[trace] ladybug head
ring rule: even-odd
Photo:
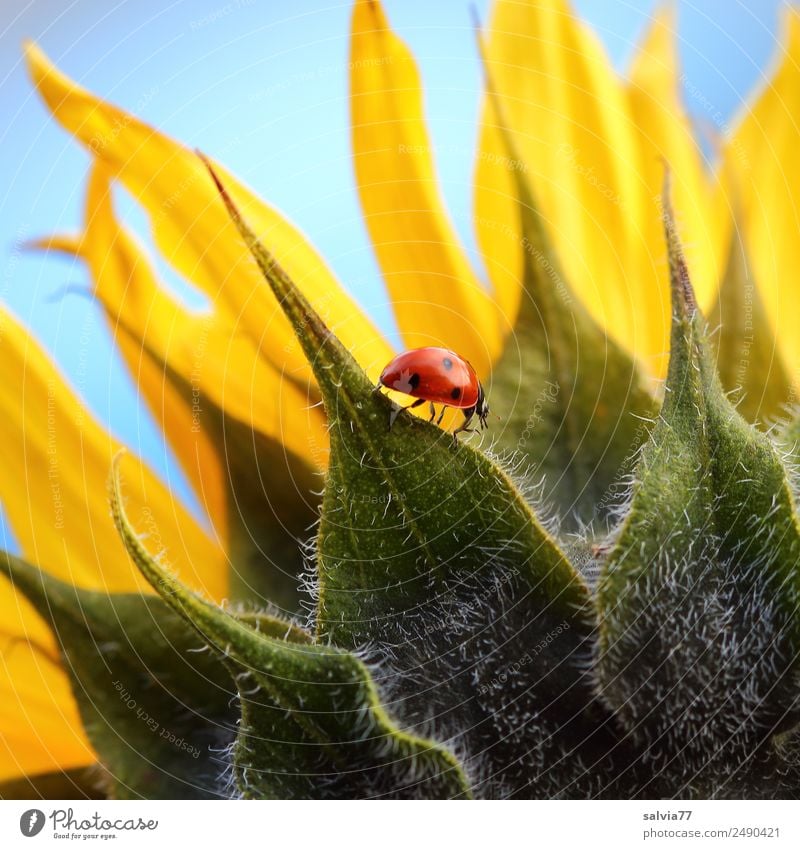
[[[482,430],[483,429],[488,427],[487,419],[490,411],[487,399],[483,387],[479,384],[478,398],[475,407],[475,412],[480,422]]]

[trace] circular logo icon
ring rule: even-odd
[[[28,837],[32,837],[38,835],[44,827],[45,821],[45,815],[40,809],[29,809],[23,813],[20,819],[20,829],[22,834]]]

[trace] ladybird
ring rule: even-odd
[[[454,352],[443,347],[423,347],[401,353],[390,361],[383,370],[378,381],[378,388],[383,387],[401,392],[418,399],[403,409],[411,409],[429,401],[432,422],[436,414],[435,403],[444,405],[436,423],[441,423],[446,407],[453,407],[463,410],[465,421],[453,433],[454,438],[459,432],[472,432],[469,424],[476,414],[482,428],[486,428],[489,409],[484,390],[469,362]]]

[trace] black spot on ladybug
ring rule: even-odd
[[[461,393],[461,392],[460,388],[456,387],[454,388],[453,388],[451,392],[451,396],[454,400],[459,398]]]
[[[449,358],[444,358],[442,362],[443,365],[446,370],[450,370],[453,366],[453,361]]]
[[[413,389],[417,388],[420,382],[420,375],[417,373],[413,373],[410,377],[408,382]]]

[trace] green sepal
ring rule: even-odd
[[[480,795],[580,795],[610,785],[605,766],[592,775],[583,767],[614,750],[622,760],[625,752],[595,695],[588,671],[593,649],[594,615],[587,585],[537,519],[507,474],[486,456],[425,421],[399,411],[374,386],[246,224],[217,180],[222,198],[296,332],[317,379],[329,422],[331,454],[317,542],[318,600],[316,625],[319,638],[350,650],[363,650],[388,669],[398,714],[406,724],[424,728],[432,716],[472,770],[487,776],[475,789]]]
[[[532,480],[542,480],[541,498],[554,508],[564,531],[572,531],[594,520],[605,522],[618,506],[639,447],[645,441],[657,407],[633,359],[605,333],[576,296],[543,223],[541,209],[523,168],[512,168],[518,205],[521,238],[519,249],[523,258],[522,294],[519,311],[501,356],[491,373],[490,407],[501,416],[495,448],[508,452]],[[485,62],[487,96],[510,162],[523,162]]]
[[[118,471],[115,465],[112,487],[112,513],[130,557],[150,583],[184,620],[191,624],[227,666],[238,687],[241,714],[233,751],[232,773],[237,793],[246,798],[469,798],[469,783],[455,756],[440,744],[400,729],[386,713],[368,668],[354,655],[326,645],[285,641],[253,627],[253,620],[235,616],[189,592],[148,554],[126,517],[120,495]]]
[[[791,394],[789,378],[756,283],[752,275],[741,235],[737,228],[733,228],[726,264],[717,301],[709,318],[710,340],[716,352],[716,363],[722,385],[728,392],[739,413],[748,421],[763,428],[781,417]]]
[[[780,457],[768,438],[745,421],[730,404],[717,376],[707,338],[706,324],[697,308],[669,202],[667,185],[664,201],[664,219],[669,251],[673,308],[671,352],[664,407],[640,459],[630,506],[603,569],[599,586],[600,636],[598,675],[602,693],[658,770],[671,774],[671,792],[681,792],[674,775],[686,775],[685,792],[703,796],[735,794],[736,772],[773,774],[781,768],[772,735],[792,728],[800,719],[796,674],[800,645],[800,536],[791,489]],[[752,782],[767,796],[776,790],[766,782]]]
[[[0,555],[0,568],[50,625],[61,648],[63,660],[86,732],[104,768],[103,781],[110,796],[121,799],[147,799],[214,798],[226,795],[220,777],[226,764],[221,753],[232,742],[237,714],[230,701],[235,693],[232,679],[220,661],[206,650],[194,631],[157,596],[88,591],[63,582],[5,552]]]

